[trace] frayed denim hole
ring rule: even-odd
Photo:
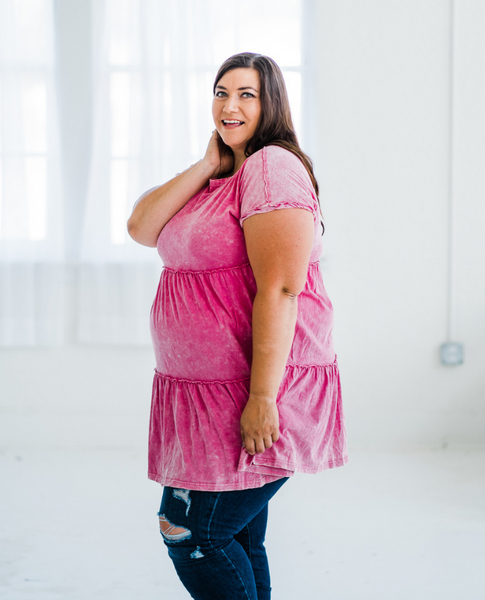
[[[192,532],[186,528],[172,523],[167,519],[165,515],[159,513],[159,518],[160,532],[165,541],[169,543],[175,543],[192,537]]]

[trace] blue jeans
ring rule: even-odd
[[[161,533],[180,580],[195,600],[269,600],[271,593],[269,569],[264,543],[268,512],[268,503],[271,498],[289,478],[285,477],[258,488],[236,491],[214,492],[197,491],[165,487],[159,513]]]

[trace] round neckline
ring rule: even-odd
[[[209,182],[209,189],[211,190],[215,189],[219,187],[228,181],[231,178],[225,178],[223,179],[210,179]]]
[[[227,180],[232,178],[233,177],[238,173],[236,171],[236,173],[228,177],[220,178],[216,178],[212,179],[211,177],[210,181],[215,182],[223,182]]]
[[[232,179],[241,172],[242,169],[244,165],[244,163],[243,163],[237,172],[232,175],[231,176],[218,179],[209,179],[209,189],[211,190],[216,188]]]

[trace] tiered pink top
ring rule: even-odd
[[[192,198],[164,227],[158,239],[158,250],[164,265],[151,314],[151,329],[156,359],[149,436],[149,477],[163,485],[194,490],[219,491],[255,488],[298,471],[312,473],[346,464],[347,457],[338,368],[332,340],[333,310],[323,284],[319,263],[322,247],[318,205],[310,179],[301,161],[288,150],[270,145],[250,156],[236,174],[226,179],[213,180]],[[262,454],[250,455],[241,446],[239,420],[248,398],[252,349],[251,315],[256,285],[246,250],[242,224],[249,216],[283,208],[302,208],[314,214],[314,241],[305,289],[298,297],[298,312],[295,335],[277,400],[280,419],[280,439]]]

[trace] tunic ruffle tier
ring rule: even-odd
[[[324,287],[319,265],[321,242],[318,206],[308,174],[296,156],[281,147],[269,146],[250,156],[236,174],[230,178],[213,180],[192,198],[166,225],[159,236],[158,249],[164,265],[151,313],[151,330],[156,360],[149,433],[149,477],[163,485],[195,490],[220,491],[255,488],[298,471],[311,474],[347,463],[346,439],[338,367],[332,341],[333,309]],[[246,251],[242,223],[248,216],[283,208],[302,208],[314,214],[314,241],[305,288],[298,297],[298,313],[294,339],[277,399],[280,422],[280,439],[262,454],[249,455],[241,444],[239,421],[248,398],[252,352],[251,316],[256,284]]]

